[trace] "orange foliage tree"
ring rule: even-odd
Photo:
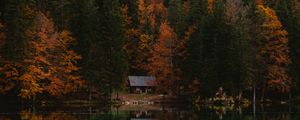
[[[264,4],[264,0],[256,0],[256,4],[259,5],[263,5]]]
[[[167,10],[165,6],[164,5],[162,0],[152,0],[152,1],[150,0],[146,10],[147,10],[146,14],[144,15],[148,16],[148,21],[149,19],[150,26],[153,32],[158,26],[159,28],[160,24],[164,22],[167,18]]]
[[[206,1],[208,2],[208,12],[213,12],[213,10],[214,0],[210,0]]]
[[[257,54],[256,57],[259,62],[262,66],[262,70],[260,72],[262,73],[263,85],[274,90],[277,90],[281,92],[287,92],[290,90],[291,84],[291,80],[289,77],[287,71],[289,63],[290,65],[290,60],[288,46],[288,40],[287,35],[288,35],[287,31],[283,29],[282,25],[277,16],[275,12],[275,11],[268,7],[264,7],[263,5],[258,5],[257,7],[259,15],[262,16],[259,18],[262,18],[262,22],[258,28],[260,38],[257,42],[259,49]]]
[[[47,78],[51,81],[49,85],[49,86],[46,87],[46,91],[55,96],[63,95],[64,94],[75,91],[76,89],[84,86],[84,82],[80,77],[78,74],[79,67],[76,66],[77,60],[81,59],[81,57],[73,51],[69,49],[74,42],[74,40],[69,31],[65,30],[61,31],[63,32],[58,33],[58,37],[55,42],[56,42],[55,45],[52,50],[49,50],[50,53],[47,58],[49,59],[51,64],[53,68],[53,72],[49,78]]]
[[[149,59],[150,63],[148,66],[149,70],[149,74],[155,76],[158,84],[158,88],[159,92],[173,94],[178,90],[175,86],[176,81],[179,80],[180,71],[176,65],[175,62],[175,57],[179,55],[178,51],[179,47],[183,45],[177,38],[176,35],[173,30],[168,24],[169,23],[162,23],[160,27],[159,36],[156,42],[152,51],[151,52],[151,56]]]
[[[139,74],[145,74],[149,71],[147,65],[149,61],[150,52],[153,47],[154,39],[158,36],[156,32],[159,28],[160,24],[167,19],[167,10],[165,6],[164,5],[162,0],[151,0],[146,2],[143,0],[138,0],[137,3],[137,10],[138,27],[132,27],[134,26],[132,25],[137,23],[133,23],[132,17],[135,17],[133,16],[129,16],[128,13],[128,6],[124,4],[121,8],[121,12],[123,16],[123,24],[126,28],[127,41],[125,47],[129,58],[128,58],[130,62],[130,67],[134,69],[133,71],[138,73]]]
[[[76,61],[81,58],[73,51],[69,49],[74,41],[72,37],[70,32],[66,31],[58,32],[54,29],[54,25],[52,20],[48,19],[46,15],[40,12],[37,12],[35,23],[33,27],[34,31],[31,33],[32,39],[30,43],[31,47],[31,52],[29,58],[23,61],[26,63],[25,72],[20,76],[19,80],[21,84],[20,96],[24,98],[30,98],[38,93],[47,92],[54,96],[59,96],[75,90],[78,86],[79,87],[83,86],[83,82],[78,75],[73,74],[80,69],[75,65]]]
[[[147,7],[145,1],[143,0],[138,0],[137,4],[138,2],[138,17],[140,26],[143,27],[146,25],[146,21],[147,17],[146,19],[147,15],[146,17],[147,8],[145,7]]]

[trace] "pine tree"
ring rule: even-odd
[[[99,33],[99,41],[91,47],[95,49],[101,48],[103,50],[97,50],[95,55],[99,55],[102,57],[97,58],[94,65],[99,70],[101,77],[100,76],[101,81],[100,85],[103,85],[104,90],[104,94],[109,96],[112,92],[113,88],[117,90],[121,88],[124,83],[124,79],[127,72],[127,63],[124,48],[123,50],[125,39],[125,35],[124,37],[125,30],[122,24],[122,18],[120,14],[120,3],[116,0],[111,1],[97,1],[97,5],[99,6],[99,22],[100,26]],[[96,61],[104,61],[101,63]]]
[[[241,95],[243,91],[245,88],[249,88],[250,83],[252,79],[254,79],[253,73],[251,70],[254,68],[253,63],[255,55],[252,49],[253,42],[251,40],[251,29],[253,25],[253,21],[249,18],[250,10],[250,6],[245,4],[241,1],[237,0],[228,0],[225,4],[225,14],[224,19],[226,24],[229,25],[231,38],[229,42],[230,45],[228,47],[230,48],[229,53],[230,60],[228,61],[230,70],[231,81],[233,86],[231,88],[236,90],[232,90],[234,95]]]
[[[32,26],[35,15],[34,9],[35,9],[34,1],[28,0],[21,1],[15,0],[6,0],[5,3],[6,3],[5,10],[3,13],[4,21],[6,23],[7,33],[7,41],[4,46],[5,53],[15,53],[13,54],[4,54],[3,58],[4,57],[9,58],[12,60],[17,60],[24,59],[28,53],[28,44],[31,36],[27,36],[31,33],[30,27]]]
[[[15,82],[14,84],[13,80],[16,80],[18,75],[18,71],[15,68],[13,64],[7,64],[3,58],[2,59],[3,51],[2,53],[2,48],[5,43],[6,38],[5,31],[5,27],[1,22],[0,24],[0,66],[0,93],[5,93],[10,90],[14,88],[15,86]]]
[[[60,30],[67,29],[71,28],[70,27],[71,20],[75,16],[73,15],[77,13],[71,8],[75,5],[73,4],[79,1],[73,0],[43,0],[41,1],[36,1],[39,6],[39,10],[45,12],[49,11],[51,17],[52,17],[56,27]]]
[[[82,57],[83,58],[79,61],[79,65],[82,69],[80,71],[81,75],[86,82],[87,84],[87,88],[89,91],[89,99],[92,99],[92,90],[98,89],[97,86],[102,82],[101,77],[102,77],[100,73],[101,71],[101,67],[97,65],[101,63],[96,61],[103,56],[100,56],[97,52],[102,50],[104,49],[99,47],[99,30],[100,26],[97,24],[99,23],[97,5],[95,0],[84,0],[86,1],[79,0],[75,0],[72,7],[73,11],[76,13],[70,21],[70,28],[76,39],[77,44],[76,44],[75,48]]]
[[[182,0],[171,0],[169,1],[168,14],[168,20],[170,23],[170,24],[174,29],[179,38],[182,38],[184,34],[184,32],[187,27],[186,23],[187,21],[187,14],[184,13],[183,2]]]
[[[116,1],[112,1],[111,4],[113,9],[112,13],[109,13],[110,15],[109,19],[112,24],[109,26],[106,27],[111,29],[110,30],[106,32],[110,32],[111,38],[107,40],[110,40],[111,42],[107,45],[110,46],[110,64],[106,67],[111,68],[111,78],[110,80],[112,81],[111,86],[118,92],[119,90],[123,88],[125,81],[124,83],[127,73],[128,66],[127,63],[127,59],[125,53],[124,47],[125,41],[125,29],[123,25],[122,24],[122,18],[120,14],[120,3],[115,0]]]
[[[289,7],[288,12],[289,10],[289,20],[287,24],[287,29],[289,33],[288,35],[289,41],[289,47],[292,64],[290,66],[290,72],[292,76],[291,76],[294,81],[292,82],[296,84],[293,84],[295,89],[293,90],[299,90],[300,82],[300,77],[298,73],[299,73],[300,69],[300,50],[299,52],[300,43],[299,41],[300,37],[299,32],[300,34],[300,2],[295,0],[290,0],[287,7]]]
[[[6,2],[7,1],[4,0],[0,1],[0,21],[3,21],[4,19],[4,15],[3,15],[5,10]]]
[[[201,17],[202,17],[206,15],[207,15],[208,11],[208,0],[190,0],[190,8],[188,18],[188,23],[191,27],[191,25],[198,26],[201,22]]]
[[[127,10],[128,17],[132,18],[131,19],[131,26],[129,26],[133,28],[137,28],[139,27],[138,12],[138,0],[121,0],[120,3],[124,8],[125,5],[128,9]]]
[[[2,53],[1,55],[2,51],[2,48],[5,43],[6,36],[5,33],[5,27],[0,21],[0,56],[1,54],[0,59],[2,58]]]

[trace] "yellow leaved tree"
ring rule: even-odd
[[[288,66],[291,62],[290,60],[288,46],[288,31],[284,30],[282,25],[274,10],[268,7],[262,5],[258,5],[257,10],[259,14],[261,19],[261,23],[259,23],[258,30],[260,36],[257,42],[259,50],[258,51],[256,57],[259,62],[262,66],[262,68],[260,71],[263,81],[263,86],[267,86],[265,87],[282,92],[289,92],[291,85],[291,80],[288,74]]]
[[[77,60],[82,59],[74,51],[70,50],[70,48],[74,42],[74,40],[70,32],[66,30],[59,32],[55,30],[54,23],[45,14],[41,12],[37,12],[35,22],[34,20],[33,32],[31,33],[32,39],[30,43],[31,48],[30,52],[30,56],[23,62],[26,63],[25,70],[22,74],[18,80],[21,84],[20,96],[24,98],[30,98],[34,96],[39,93],[46,92],[54,96],[60,96],[67,93],[71,92],[75,90],[79,87],[83,87],[83,82],[77,74],[76,72],[80,69],[75,65]]]

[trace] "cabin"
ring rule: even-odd
[[[140,94],[145,93],[145,94],[150,93],[154,93],[156,86],[157,86],[155,77],[151,76],[128,76],[129,86],[130,93]]]
[[[148,111],[144,110],[146,111],[142,110],[144,111],[129,111],[129,114],[130,120],[154,120],[155,116],[153,111]]]

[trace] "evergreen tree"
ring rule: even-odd
[[[241,95],[245,89],[250,87],[249,84],[254,77],[252,71],[253,67],[253,63],[255,55],[252,49],[253,44],[251,40],[251,29],[253,25],[252,21],[249,17],[250,12],[250,8],[249,5],[245,4],[241,1],[237,0],[227,0],[225,6],[225,14],[224,19],[227,25],[229,25],[230,35],[231,37],[229,41],[229,54],[230,60],[228,61],[229,65],[228,68],[231,68],[225,71],[230,71],[229,75],[232,77],[228,80],[231,80],[232,84],[232,91],[234,95]]]
[[[113,23],[109,26],[106,27],[111,29],[107,32],[110,32],[111,39],[109,40],[111,41],[109,44],[111,52],[111,56],[110,60],[111,60],[110,64],[107,67],[112,69],[112,74],[110,77],[112,78],[110,79],[112,82],[111,87],[112,87],[118,91],[119,89],[124,87],[125,80],[127,75],[127,71],[128,67],[127,62],[127,58],[125,54],[124,46],[125,42],[125,29],[122,23],[122,18],[120,14],[120,4],[116,1],[112,1],[112,6],[108,11],[109,11],[113,12],[111,13],[110,14],[111,17],[107,20],[110,20],[110,23]],[[113,11],[110,10],[113,8]]]
[[[124,83],[125,76],[127,73],[127,63],[124,49],[123,48],[125,40],[125,35],[124,37],[125,30],[122,21],[120,13],[120,5],[118,1],[116,0],[108,0],[104,1],[97,1],[97,5],[99,6],[99,17],[100,21],[99,22],[100,26],[99,33],[100,34],[99,39],[100,41],[95,45],[100,45],[91,48],[102,48],[102,50],[97,50],[99,54],[99,55],[103,56],[98,60],[97,58],[97,61],[103,61],[100,65],[101,73],[102,84],[107,85],[103,87],[106,88],[106,94],[110,94],[111,93],[113,88],[119,89]]]
[[[169,1],[168,14],[168,20],[170,23],[170,24],[174,29],[174,30],[180,39],[183,37],[185,29],[187,28],[186,21],[187,23],[187,14],[184,13],[183,3],[182,0],[171,0]]]
[[[4,19],[4,15],[3,15],[5,10],[6,2],[5,0],[1,0],[0,3],[0,21],[3,21]]]
[[[6,36],[5,31],[6,33],[5,28],[5,27],[0,21],[0,59],[2,59],[2,53],[3,55],[2,48],[5,43]]]
[[[293,84],[294,82],[295,91],[299,90],[300,86],[300,78],[299,74],[300,68],[300,51],[298,50],[300,46],[300,40],[299,42],[300,36],[300,2],[295,0],[290,0],[287,7],[288,7],[289,14],[289,20],[287,24],[287,28],[289,41],[289,47],[292,64],[290,66],[290,72],[292,76]],[[297,92],[293,92],[296,93],[297,95]],[[281,16],[280,18],[282,18]]]
[[[28,0],[21,1],[15,0],[6,0],[5,2],[6,4],[5,9],[3,13],[4,21],[6,23],[7,29],[7,41],[4,46],[5,53],[15,53],[13,54],[4,54],[3,57],[9,58],[12,60],[21,60],[25,58],[28,53],[28,45],[30,38],[29,33],[31,32],[30,27],[31,27],[33,23],[32,23],[35,16],[35,6],[34,1]]]
[[[73,11],[75,12],[73,17],[70,21],[70,27],[77,41],[76,47],[76,51],[82,56],[82,58],[79,62],[79,66],[81,66],[81,74],[84,80],[86,80],[88,91],[89,89],[89,99],[92,99],[92,90],[94,90],[101,89],[97,87],[102,81],[101,82],[101,77],[102,77],[100,73],[101,69],[101,67],[97,65],[97,59],[101,58],[102,56],[96,54],[97,51],[101,51],[103,49],[99,47],[99,27],[101,27],[97,24],[99,23],[97,7],[95,0],[84,0],[86,1],[79,0],[75,0],[72,7]]]
[[[71,28],[70,27],[70,23],[74,16],[77,12],[72,9],[73,6],[77,6],[74,4],[78,4],[75,2],[80,2],[76,0],[40,0],[42,1],[37,0],[37,2],[39,9],[40,10],[44,12],[45,12],[49,11],[51,16],[52,17],[56,27],[60,30],[67,29]]]
[[[205,0],[192,0],[186,4],[190,5],[188,12],[188,19],[187,23],[189,26],[187,31],[186,32],[185,45],[186,51],[183,69],[183,74],[185,81],[185,85],[184,85],[187,92],[192,91],[195,95],[199,95],[201,90],[199,89],[203,89],[202,85],[205,84],[202,80],[203,77],[202,72],[203,66],[202,68],[203,62],[203,48],[204,46],[203,41],[204,31],[202,31],[206,29],[204,25],[208,25],[209,24],[205,22],[208,22],[210,17],[207,16],[207,1]]]
[[[198,26],[201,22],[201,18],[208,13],[208,1],[206,0],[190,0],[190,8],[188,18],[188,23],[189,25],[193,25]]]
[[[6,70],[12,68],[7,65],[5,67],[5,63],[3,58],[2,57],[3,51],[2,53],[3,49],[2,48],[5,43],[6,38],[5,31],[5,27],[0,21],[0,66],[1,64],[0,71],[0,93],[4,93],[12,89],[15,85],[10,79],[14,76],[14,77],[16,76],[12,75],[9,74],[12,73],[17,73],[15,72],[11,72],[14,70]]]
[[[138,12],[138,0],[120,0],[120,4],[122,5],[126,5],[128,8],[128,15],[131,19],[131,23],[132,22],[130,27],[137,28],[139,27]]]

